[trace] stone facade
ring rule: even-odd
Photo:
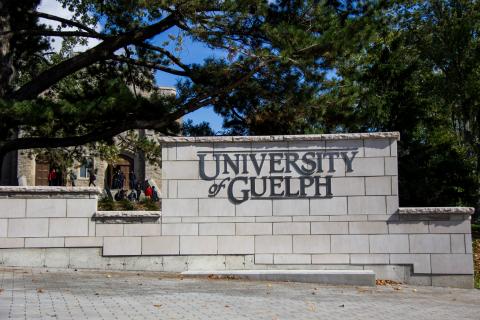
[[[72,254],[92,255],[81,267],[167,271],[248,269],[332,269],[373,270],[378,277],[418,284],[471,287],[473,271],[471,244],[470,217],[474,210],[469,208],[398,208],[397,133],[377,134],[261,137],[164,138],[162,153],[162,212],[96,212],[98,190],[90,188],[0,188],[0,248],[22,248],[14,254],[11,250],[0,250],[4,265],[17,265],[19,251],[29,255],[39,249],[46,266],[56,263],[48,260],[47,253],[55,247],[59,254],[69,256],[68,265],[78,267],[79,256],[72,261]],[[77,248],[102,248],[102,259],[98,250]]]

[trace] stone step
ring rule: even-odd
[[[193,270],[182,272],[182,275],[195,277],[212,276],[217,276],[220,278],[228,278],[232,277],[242,279],[266,281],[287,281],[309,283],[316,283],[330,285],[372,286],[375,286],[375,273],[371,270],[226,270],[198,271]]]

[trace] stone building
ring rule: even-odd
[[[97,157],[90,158],[86,154],[86,158],[90,160],[89,163],[75,163],[71,169],[77,177],[76,186],[88,186],[89,182],[89,168],[92,164],[96,172],[96,185],[101,188],[111,188],[114,170],[117,168],[122,171],[126,179],[125,186],[129,186],[129,174],[132,170],[135,174],[137,181],[143,181],[152,179],[159,183],[161,179],[161,169],[160,160],[156,163],[150,163],[145,158],[144,154],[140,153],[134,153],[124,150],[120,152],[115,163],[109,163]],[[20,150],[16,152],[12,152],[6,156],[3,164],[0,185],[15,185],[44,186],[48,186],[48,174],[53,165],[40,157],[32,154],[31,150]],[[140,137],[155,138],[155,133],[151,130],[135,130]],[[177,91],[172,87],[159,87],[160,94],[170,95],[174,95]],[[63,183],[70,187],[71,183],[68,177],[63,177]]]

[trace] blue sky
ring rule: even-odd
[[[201,43],[192,41],[192,39],[185,39],[178,54],[182,61],[187,64],[196,63],[202,63],[204,59],[212,56],[219,57],[225,57],[226,53],[221,50],[214,50]],[[190,119],[195,123],[199,123],[203,121],[209,122],[212,129],[217,132],[222,130],[223,119],[213,111],[213,107],[205,107],[187,115],[184,120]],[[157,72],[156,75],[157,86],[170,86],[174,87],[179,79],[182,79],[182,77],[165,73],[166,72]],[[178,32],[178,29],[172,28],[170,31],[158,36],[152,40],[152,44],[160,45],[165,41],[170,40],[167,35],[177,36]],[[171,52],[176,54],[174,41],[166,47],[169,48]]]

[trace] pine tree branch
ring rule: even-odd
[[[109,37],[96,46],[84,52],[63,61],[39,74],[39,75],[9,95],[8,98],[12,99],[21,100],[33,99],[38,95],[67,76],[93,64],[98,61],[108,59],[111,54],[117,50],[131,44],[141,42],[167,30],[174,26],[177,19],[176,15],[170,15],[162,20],[154,24],[129,32],[115,36]]]
[[[41,12],[35,12],[36,11],[32,12],[32,14],[38,17],[50,20],[52,20],[60,22],[86,31],[92,34],[99,34],[95,30],[79,22],[67,19],[49,14]]]
[[[154,69],[168,73],[181,76],[187,76],[187,73],[183,71],[177,70],[158,64],[147,61],[142,61],[122,56],[112,55],[111,58],[113,60],[133,65],[144,67],[151,69]]]

